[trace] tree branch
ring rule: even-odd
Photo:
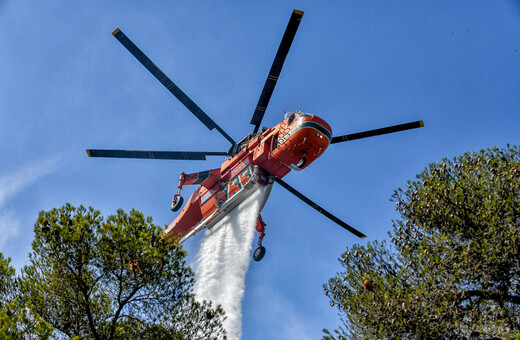
[[[457,300],[464,301],[476,297],[483,300],[492,300],[500,303],[505,301],[510,302],[516,304],[520,304],[520,296],[508,294],[509,293],[495,292],[491,292],[479,290],[467,290],[457,293],[456,296]]]

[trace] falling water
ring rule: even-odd
[[[245,276],[251,259],[250,254],[258,214],[263,193],[262,189],[256,189],[246,200],[219,222],[210,230],[206,230],[200,246],[199,252],[195,261],[195,269],[197,280],[194,289],[196,297],[201,300],[209,300],[222,305],[226,313],[227,318],[224,323],[227,332],[228,338],[232,340],[241,338],[241,301],[244,295],[245,283]]]

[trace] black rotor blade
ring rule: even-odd
[[[364,138],[387,134],[416,128],[425,127],[422,120],[403,124],[396,125],[388,127],[376,129],[358,133],[343,135],[344,136],[333,137],[330,144],[344,142]]]
[[[284,63],[304,12],[297,10],[293,10],[293,11],[272,65],[252,118],[250,124],[255,125],[253,133],[257,132],[261,123],[272,94]]]
[[[85,149],[89,157],[98,157],[121,158],[155,159],[182,160],[206,160],[206,156],[226,156],[228,152],[200,152],[178,151],[149,151],[127,150],[117,150],[95,149]]]
[[[364,238],[367,236],[362,233],[341,220],[324,209],[302,194],[282,180],[276,177],[275,176],[275,181],[290,192],[316,210],[328,218],[342,227],[360,238]]]
[[[235,144],[234,140],[219,126],[199,107],[164,73],[118,28],[111,34],[145,67],[149,71],[186,107],[210,130],[216,128],[231,144]]]

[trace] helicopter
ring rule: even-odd
[[[253,254],[253,259],[258,262],[264,257],[266,250],[262,244],[266,225],[260,214],[271,192],[274,182],[279,185],[332,221],[360,238],[367,236],[329,212],[281,179],[293,170],[302,171],[323,154],[329,145],[417,128],[424,127],[423,120],[345,135],[333,136],[331,127],[325,120],[314,114],[297,111],[286,113],[283,121],[271,128],[261,127],[262,120],[286,58],[304,13],[299,10],[293,10],[251,120],[250,124],[254,126],[253,131],[238,142],[228,134],[198,106],[161,70],[118,28],[111,34],[198,119],[210,130],[215,129],[232,144],[228,151],[154,151],[134,150],[86,149],[88,157],[131,158],[181,160],[206,160],[206,156],[221,156],[226,157],[220,168],[187,174],[180,173],[177,190],[173,197],[170,207],[173,212],[179,211],[184,202],[180,192],[184,185],[200,185],[193,193],[180,213],[164,231],[168,236],[177,237],[183,242],[205,228],[209,229],[258,189],[264,190],[257,219],[256,228],[258,232],[258,247]]]

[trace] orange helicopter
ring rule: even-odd
[[[117,40],[210,130],[215,129],[231,143],[230,151],[224,152],[158,151],[146,151],[91,149],[86,150],[89,157],[137,158],[146,159],[205,160],[207,156],[227,156],[220,168],[189,174],[181,173],[177,190],[171,204],[171,211],[178,211],[184,203],[180,194],[184,185],[200,185],[194,192],[180,213],[164,232],[173,237],[179,236],[182,242],[204,228],[210,228],[240,204],[258,188],[263,188],[264,192],[260,208],[261,212],[270,194],[273,184],[277,183],[329,219],[361,238],[367,237],[362,233],[330,213],[281,179],[292,170],[301,171],[322,155],[329,145],[347,141],[417,128],[424,126],[422,120],[363,132],[332,137],[332,129],[326,121],[316,115],[298,111],[287,113],[282,121],[272,128],[260,127],[263,117],[289,50],[303,15],[302,11],[294,10],[289,21],[250,123],[254,126],[253,132],[237,143],[200,108],[141,51],[118,27],[112,34]],[[256,228],[259,233],[258,247],[253,254],[253,259],[258,262],[264,257],[266,249],[262,245],[266,226],[259,213]]]

